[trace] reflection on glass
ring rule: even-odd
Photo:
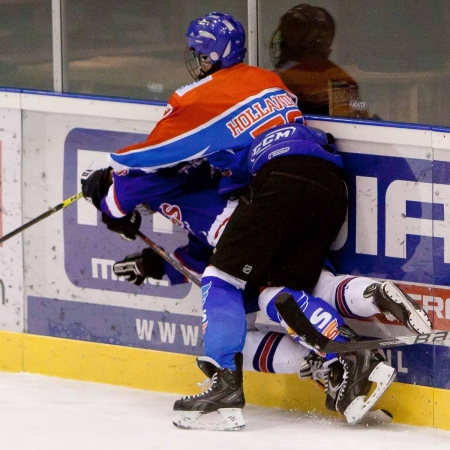
[[[53,90],[52,40],[52,32],[51,23],[52,19],[51,0],[9,0],[0,2],[0,86],[46,90]]]
[[[277,72],[287,86],[298,98],[298,104],[301,111],[305,114],[313,114],[359,118],[367,118],[368,114],[365,102],[360,99],[356,81],[340,67],[330,60],[331,47],[335,34],[335,21],[326,9],[305,4],[301,4],[292,8],[281,17],[277,28],[272,35],[270,49],[272,62]]]

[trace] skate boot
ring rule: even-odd
[[[323,369],[324,373],[324,386],[326,395],[326,399],[325,404],[326,408],[331,411],[336,411],[336,404],[340,389],[342,386],[344,374],[344,368],[342,364],[337,357],[324,363]]]
[[[176,413],[173,422],[175,426],[185,429],[202,429],[224,431],[231,431],[243,429],[246,424],[241,413],[245,403],[243,388],[243,374],[242,370],[243,358],[242,353],[236,353],[235,358],[236,370],[221,368],[213,359],[206,357],[197,357],[197,365],[210,380],[210,388],[198,395],[184,397],[176,401],[173,408]],[[214,412],[219,412],[221,419],[213,421],[209,421],[203,417]],[[212,417],[217,415],[212,413]]]
[[[319,386],[325,390],[326,396],[325,406],[331,411],[336,412],[336,400],[343,381],[344,367],[337,357],[331,359],[327,361],[324,357],[312,352],[305,359],[301,365],[299,371],[299,379],[312,379]]]
[[[401,291],[396,285],[389,281],[381,283],[375,283],[367,287],[364,293],[364,298],[372,297],[376,307],[387,316],[392,316],[402,323],[406,327],[411,331],[417,334],[423,334],[432,332],[432,327],[430,319],[425,311],[409,296]]]
[[[387,389],[394,379],[396,374],[395,369],[384,363],[384,359],[377,351],[371,350],[362,350],[350,353],[341,354],[337,360],[331,361],[328,366],[330,370],[325,382],[327,395],[326,405],[328,409],[333,409],[344,415],[350,424],[357,424],[370,410]],[[368,395],[374,381],[376,383],[376,387],[370,395]]]
[[[324,357],[312,351],[303,361],[300,366],[298,375],[299,379],[303,380],[307,379],[311,379],[317,383],[321,388],[325,388],[324,382],[326,374],[329,369],[323,366],[327,361]]]
[[[335,389],[339,389],[340,382],[342,381],[343,367],[336,356],[333,358],[329,353],[330,360],[312,350],[309,355],[305,358],[300,367],[298,375],[300,379],[305,379],[310,378],[314,381],[321,387],[328,391],[326,405],[328,409],[335,411],[335,402],[336,396]],[[361,339],[357,333],[347,325],[338,327],[339,335],[351,341],[357,341]],[[326,385],[328,382],[328,388]]]

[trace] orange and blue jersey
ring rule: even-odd
[[[328,139],[324,132],[303,126],[303,117],[296,105],[296,98],[286,88],[279,77],[272,72],[240,63],[232,67],[219,71],[204,79],[181,88],[171,96],[164,116],[157,124],[145,141],[125,148],[110,155],[112,166],[114,170],[114,182],[102,206],[103,211],[112,217],[120,218],[133,210],[137,204],[150,202],[149,195],[162,200],[165,196],[184,195],[183,189],[178,185],[184,183],[182,176],[170,179],[164,176],[146,177],[149,173],[157,174],[161,170],[170,170],[184,164],[187,172],[195,168],[202,160],[207,159],[210,165],[221,170],[223,176],[218,187],[218,193],[227,195],[250,182],[252,174],[273,157],[304,154],[320,157],[341,164],[341,157],[324,149]]]
[[[303,117],[296,104],[296,98],[286,87],[278,76],[272,72],[240,63],[229,68],[217,72],[201,80],[180,88],[171,96],[164,116],[158,123],[144,142],[124,148],[110,155],[111,165],[115,171],[134,169],[149,171],[204,157],[221,170],[237,170],[240,165],[242,171],[246,172],[246,159],[240,156],[233,162],[234,155],[243,150],[247,150],[255,137],[274,126],[303,121]],[[225,158],[219,157],[214,164],[209,156],[220,152]]]

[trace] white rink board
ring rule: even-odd
[[[1,197],[0,201],[1,211],[1,234],[4,235],[16,229],[22,225],[22,181],[21,164],[22,154],[21,131],[21,113],[19,109],[0,108],[0,167]],[[23,236],[19,234],[0,245],[0,329],[10,331],[19,332],[23,330],[24,277],[24,264],[22,248]],[[18,95],[10,95],[5,103],[11,105],[18,100]]]
[[[27,219],[37,216],[47,209],[56,205],[64,199],[63,191],[64,181],[64,144],[69,133],[74,129],[99,130],[148,134],[154,123],[148,121],[124,120],[96,117],[29,111],[24,119],[24,152],[23,173],[28,185],[24,187],[24,209]],[[71,238],[63,230],[63,213],[60,212],[24,232],[25,240],[24,252],[26,261],[31,261],[26,276],[26,295],[65,300],[75,298],[77,302],[162,310],[171,308],[164,299],[153,298],[143,295],[128,295],[110,290],[106,297],[102,291],[85,288],[79,288],[68,279],[64,266],[64,247]],[[77,176],[84,169],[107,167],[106,154],[102,155],[89,148],[79,147],[77,160],[87,165],[76,169]],[[80,224],[90,223],[99,227],[105,226],[98,221],[95,209],[82,198],[73,206],[68,207],[77,210],[77,220]],[[72,194],[81,191],[81,184],[77,188]],[[104,236],[112,235],[104,228]],[[182,312],[178,306],[177,313]],[[155,220],[155,225],[161,222]],[[38,264],[32,263],[39,260]]]
[[[0,247],[1,279],[5,287],[5,296],[0,298],[0,331],[29,332],[24,337],[1,333],[2,342],[24,341],[23,353],[13,351],[29,365],[20,369],[45,373],[62,373],[69,377],[88,377],[99,372],[107,383],[121,373],[120,381],[129,386],[137,385],[142,376],[133,372],[133,368],[157,364],[162,354],[170,366],[193,355],[202,354],[200,289],[189,284],[176,287],[150,282],[138,287],[115,278],[110,270],[112,262],[145,247],[142,242],[126,243],[105,229],[93,207],[83,199],[33,226]],[[324,118],[308,121],[309,125],[334,133],[348,169],[350,202],[348,219],[334,246],[342,261],[340,273],[393,279],[430,313],[437,330],[450,330],[450,140],[447,131],[423,127],[409,128],[400,125],[377,123],[359,123]],[[82,190],[78,179],[84,169],[106,166],[108,153],[131,143],[129,139],[145,138],[164,112],[164,106],[26,93],[0,92],[0,113],[4,125],[0,133],[2,149],[2,232],[6,233],[36,217]],[[387,361],[398,370],[397,381],[391,390],[400,420],[415,421],[418,402],[424,423],[445,428],[448,421],[447,393],[450,388],[450,346],[417,345],[385,350]],[[186,235],[158,214],[143,220],[143,232],[169,251],[178,246]],[[357,332],[374,335],[405,335],[404,328],[381,318],[371,322],[351,321]],[[105,344],[110,344],[111,366],[105,367]],[[275,323],[259,323],[268,330],[282,331]],[[137,361],[119,355],[136,355],[136,349],[143,360]],[[73,352],[64,360],[68,347]],[[72,371],[71,362],[81,371]],[[7,360],[14,353],[6,353]]]
[[[93,148],[91,144],[104,134],[106,140],[115,133],[146,136],[163,113],[165,107],[159,106],[38,94],[4,94],[0,95],[0,107],[4,112],[7,125],[1,135],[2,143],[12,149],[7,159],[3,149],[3,201],[9,202],[10,211],[22,211],[23,216],[3,213],[4,233],[36,217],[80,190],[79,183],[67,190],[67,174],[78,179],[82,169],[106,166],[107,161],[100,152],[106,149]],[[1,263],[3,267],[2,276],[9,279],[8,302],[0,306],[5,312],[0,321],[0,330],[19,331],[26,327],[24,317],[25,304],[28,298],[52,300],[102,307],[117,307],[131,310],[165,312],[184,316],[201,317],[198,287],[192,287],[177,297],[171,298],[169,294],[146,294],[144,290],[128,291],[107,273],[107,266],[95,265],[98,257],[92,257],[86,268],[92,283],[81,284],[69,272],[78,255],[67,251],[68,247],[77,248],[100,226],[94,210],[81,199],[76,206],[70,206],[67,212],[76,211],[74,221],[83,228],[82,234],[73,234],[71,221],[65,223],[66,211],[59,212],[32,227],[3,246]],[[409,233],[430,236],[436,229],[446,243],[449,231],[445,219],[431,223],[426,217],[408,222],[399,211],[411,200],[426,203],[437,203],[447,213],[450,196],[446,185],[442,184],[439,191],[431,189],[430,179],[422,180],[416,186],[410,182],[402,184],[402,173],[387,191],[386,210],[395,212],[392,220],[387,217],[385,235],[380,231],[377,208],[366,207],[365,199],[375,202],[384,201],[377,190],[378,180],[375,176],[357,175],[357,185],[363,193],[357,194],[357,215],[355,235],[349,234],[348,223],[344,227],[334,248],[341,249],[350,238],[355,240],[356,253],[364,256],[393,257],[402,260],[402,248],[395,243]],[[395,161],[410,158],[414,164],[427,164],[433,161],[450,162],[450,141],[447,134],[426,129],[413,129],[375,124],[362,124],[324,120],[310,120],[309,124],[333,133],[338,140],[340,150],[351,158],[376,156]],[[163,220],[155,220],[151,231],[163,240],[179,233]],[[445,288],[442,297],[442,311],[438,317],[444,329],[450,326],[450,318],[446,314],[450,309],[446,305],[448,292]],[[412,271],[420,262],[422,241],[415,255],[401,266],[403,271]],[[128,247],[122,247],[114,256],[120,258],[143,246],[136,243]],[[23,181],[14,184],[8,176],[15,172],[23,175]],[[4,196],[9,183],[14,187],[14,195]],[[431,313],[437,303],[427,299],[428,309]],[[429,285],[417,279],[417,285],[429,289]],[[414,293],[418,298],[422,302],[423,293]],[[9,268],[12,257],[14,261],[14,269]],[[389,245],[379,245],[383,238]],[[109,314],[110,310],[103,309],[101,314]],[[68,152],[68,141],[74,147]],[[23,140],[21,155],[20,135]],[[109,151],[121,148],[112,146]],[[94,245],[101,245],[102,238]]]

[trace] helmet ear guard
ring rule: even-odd
[[[194,79],[200,79],[222,68],[228,67],[243,61],[246,52],[245,43],[245,31],[241,23],[228,14],[213,12],[192,21],[186,33],[187,46],[192,55],[185,55],[185,60],[188,70]]]

